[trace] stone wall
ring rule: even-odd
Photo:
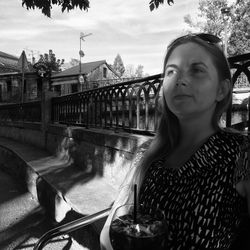
[[[66,158],[74,163],[74,165],[85,171],[94,171],[97,175],[104,176],[112,179],[115,178],[115,183],[121,183],[117,178],[123,178],[127,170],[136,151],[143,143],[152,141],[152,137],[148,136],[136,135],[123,132],[117,133],[110,130],[86,129],[81,127],[77,127],[62,125],[48,125],[45,132],[42,128],[40,124],[24,123],[1,124],[0,129],[0,136],[9,138],[45,149],[53,155],[57,155],[60,157]]]
[[[151,141],[153,137],[123,133],[117,133],[108,130],[86,129],[78,127],[71,127],[51,125],[48,130],[46,145],[48,150],[52,153],[60,156],[61,157],[66,157],[74,162],[75,165],[85,171],[93,171],[97,175],[106,177],[118,184],[122,181],[117,178],[124,178],[124,177],[137,149],[143,144]]]
[[[39,123],[29,123],[18,122],[14,123],[8,123],[0,124],[0,136],[8,138],[35,146],[41,148],[45,148],[44,140],[43,135],[41,128],[41,124]]]

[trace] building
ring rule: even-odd
[[[36,64],[32,65],[28,62],[24,50],[19,58],[15,56],[2,52],[0,52],[0,103],[12,103],[27,102],[41,99],[42,92],[44,88],[43,86],[44,82],[44,72],[42,66],[43,62],[38,61]],[[72,67],[60,72],[53,72],[48,82],[53,91],[59,92],[59,95],[64,95],[89,89],[115,84],[121,80],[117,74],[105,60],[90,62],[81,64],[81,71],[79,65]]]
[[[75,66],[67,69],[61,72],[53,74],[51,78],[52,88],[56,91],[61,95],[64,95],[88,89],[92,89],[95,88],[109,85],[114,84],[120,81],[120,78],[116,72],[112,68],[105,60],[100,60],[102,61],[97,61],[85,63],[82,63],[80,69],[80,65]]]
[[[41,95],[42,82],[40,78],[37,73],[29,62],[28,63],[24,50],[19,58],[15,56],[0,51],[0,103],[14,103],[25,102],[34,100],[38,99]]]
[[[0,51],[0,102],[6,101],[10,99],[16,95],[18,90],[17,91],[18,79],[18,74],[19,72],[17,68],[18,58],[18,57],[8,54],[4,52]]]
[[[3,73],[16,72],[17,70],[18,57],[5,53],[1,51],[0,52],[0,73]]]

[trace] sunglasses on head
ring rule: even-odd
[[[168,49],[174,45],[175,44],[185,39],[194,37],[195,38],[201,39],[203,41],[207,42],[209,44],[214,45],[219,48],[219,49],[223,51],[223,44],[222,40],[218,37],[214,35],[206,33],[193,33],[191,34],[185,35],[174,40],[168,47]]]

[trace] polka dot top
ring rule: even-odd
[[[169,229],[166,249],[170,250],[205,249],[228,249],[233,241],[237,227],[240,221],[240,214],[247,212],[246,202],[237,192],[235,188],[235,184],[240,181],[246,179],[250,179],[250,173],[247,152],[249,145],[246,136],[234,133],[223,131],[219,131],[208,138],[206,142],[198,149],[184,165],[177,169],[169,168],[166,166],[164,158],[153,162],[148,170],[140,191],[140,202],[145,207],[150,207],[150,210],[159,209],[163,211],[168,224]]]

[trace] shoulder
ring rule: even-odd
[[[230,128],[226,128],[224,129],[223,129],[217,133],[217,138],[220,142],[221,141],[226,144],[226,145],[231,147],[231,146],[235,147],[239,146],[240,147],[249,147],[249,137],[241,132]]]
[[[222,157],[225,159],[229,160],[229,159],[234,161],[235,160],[243,155],[245,159],[249,151],[249,138],[245,135],[240,132],[230,129],[226,128],[228,129],[223,129],[219,131],[213,136],[210,139],[207,145],[211,146],[207,148],[211,151],[208,152],[212,152],[214,158],[215,157]]]

